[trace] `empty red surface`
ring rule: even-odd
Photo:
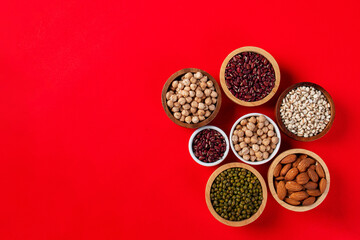
[[[358,1],[341,1],[334,5],[326,1],[222,1],[215,3],[207,1],[58,1],[2,1],[0,9],[0,161],[0,239],[212,239],[249,238],[256,239],[287,238],[354,239],[359,237],[358,179],[359,93],[359,54],[360,6]],[[271,101],[261,107],[249,108],[236,106],[223,93],[223,104],[219,114],[212,123],[228,133],[234,121],[245,113],[260,112],[274,118],[275,102],[281,91],[295,82],[306,81],[314,82],[324,87],[333,97],[337,111],[333,127],[325,137],[312,143],[297,142],[284,136],[280,152],[292,148],[303,148],[314,151],[324,159],[331,173],[331,185],[329,195],[317,209],[303,213],[291,212],[281,207],[270,195],[264,212],[256,222],[241,228],[231,228],[221,224],[212,217],[205,204],[204,191],[207,180],[216,167],[206,168],[192,161],[187,149],[188,140],[193,131],[176,125],[168,119],[161,105],[160,96],[163,84],[170,75],[179,69],[190,67],[203,69],[219,80],[219,72],[222,61],[232,50],[246,45],[258,46],[270,52],[279,63],[282,78],[279,91]],[[256,167],[265,178],[270,163]],[[238,161],[232,152],[224,163]]]

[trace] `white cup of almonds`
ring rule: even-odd
[[[244,162],[251,165],[258,165],[263,164],[271,160],[277,153],[280,147],[281,141],[281,135],[278,127],[272,119],[267,116],[260,113],[250,113],[239,118],[232,127],[229,138],[231,143],[230,144],[231,148],[237,158]]]

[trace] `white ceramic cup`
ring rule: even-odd
[[[198,129],[191,135],[188,146],[190,154],[195,161],[196,162],[201,165],[209,167],[214,166],[219,164],[225,159],[228,154],[229,150],[229,141],[227,136],[224,131],[223,132],[220,128],[213,126],[205,126]],[[206,163],[199,160],[195,155],[192,148],[193,143],[194,139],[197,134],[206,129],[211,129],[215,130],[220,133],[223,136],[226,143],[226,149],[222,158],[214,162],[210,163]]]
[[[231,147],[232,150],[236,157],[237,157],[242,161],[248,164],[253,165],[260,165],[268,162],[275,157],[280,147],[281,141],[281,136],[280,131],[278,127],[274,121],[272,119],[265,115],[260,113],[250,113],[241,117],[236,121],[232,127],[231,132],[230,130],[229,140]],[[244,160],[235,150],[234,145],[231,139],[231,138],[236,127],[241,121],[241,120],[254,116],[254,117],[264,115],[267,120],[274,126],[274,129],[278,138],[279,138],[279,142],[278,142],[276,147],[269,157],[268,158],[261,161],[253,161],[255,162]]]

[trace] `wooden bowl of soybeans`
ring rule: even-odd
[[[195,68],[186,68],[178,71],[171,75],[165,83],[162,90],[161,101],[166,114],[173,122],[180,126],[187,128],[198,128],[209,124],[216,116],[220,110],[222,98],[219,85],[211,75],[203,70]],[[184,85],[180,87],[180,82]]]
[[[279,154],[274,160],[270,166],[268,172],[268,182],[270,191],[275,200],[286,209],[297,212],[304,212],[315,208],[323,202],[329,192],[330,184],[330,173],[325,163],[320,156],[311,151],[303,149],[291,149]]]

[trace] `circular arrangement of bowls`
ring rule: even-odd
[[[313,141],[322,137],[329,131],[333,123],[335,116],[335,106],[332,98],[328,92],[325,89],[318,85],[314,83],[308,82],[300,82],[302,83],[297,83],[291,86],[282,92],[278,99],[276,104],[275,111],[276,120],[278,124],[280,129],[288,136],[296,140],[306,142]],[[315,88],[317,90],[321,91],[322,93],[326,98],[330,106],[331,117],[329,122],[323,131],[316,135],[311,137],[302,137],[298,136],[287,129],[282,120],[280,113],[280,108],[283,101],[283,100],[290,91],[297,88],[302,86],[306,86]]]
[[[268,172],[268,182],[270,191],[272,195],[279,204],[285,208],[296,212],[302,212],[310,210],[315,208],[321,204],[326,197],[329,191],[330,185],[330,174],[328,169],[324,161],[318,155],[313,152],[303,149],[292,149],[284,152],[278,155],[274,160],[270,166]],[[306,206],[295,206],[291,205],[280,199],[279,198],[275,189],[274,184],[273,178],[275,166],[276,167],[282,159],[291,154],[305,154],[309,156],[318,162],[322,167],[325,173],[325,177],[327,181],[327,185],[324,192],[323,193],[312,205]]]
[[[229,151],[229,141],[224,131],[223,132],[220,128],[213,126],[205,126],[198,129],[191,135],[188,146],[191,157],[195,160],[194,161],[203,166],[205,166],[209,167],[217,165],[224,161],[224,160],[227,156]],[[215,130],[221,134],[223,136],[226,143],[226,149],[222,158],[216,161],[211,163],[207,163],[200,160],[196,157],[193,151],[193,143],[194,139],[198,133],[206,129],[211,129]]]
[[[209,74],[206,72],[200,69],[194,68],[186,68],[178,71],[171,75],[165,83],[163,87],[162,93],[161,97],[162,105],[167,115],[172,121],[178,125],[188,128],[198,128],[204,126],[208,124],[215,118],[219,111],[221,106],[221,91],[219,86],[215,79]],[[216,107],[215,109],[208,118],[195,124],[196,123],[189,124],[185,122],[183,122],[175,118],[167,105],[166,96],[166,94],[171,84],[174,80],[179,80],[183,75],[187,73],[188,72],[192,72],[193,73],[200,72],[210,80],[214,83],[214,86],[218,95],[217,100]]]
[[[220,71],[220,82],[223,90],[228,97],[234,102],[240,105],[250,107],[262,105],[271,99],[277,91],[280,84],[280,70],[276,60],[272,57],[273,56],[261,48],[248,46],[249,47],[242,47],[235,50],[230,53],[225,59],[222,64]],[[244,101],[239,99],[232,94],[226,85],[225,74],[226,67],[229,61],[236,55],[243,52],[253,52],[261,55],[265,57],[271,64],[274,70],[275,74],[275,84],[273,88],[269,94],[267,96],[260,100],[251,102]]]
[[[229,163],[220,167],[213,172],[208,181],[206,186],[205,193],[206,204],[207,204],[209,210],[214,217],[219,221],[224,224],[229,226],[236,227],[244,226],[253,222],[260,216],[264,209],[266,205],[267,199],[267,191],[266,184],[263,178],[259,172],[257,170],[250,166],[242,163]],[[254,174],[259,180],[262,186],[263,198],[262,202],[257,212],[249,218],[241,221],[230,221],[223,218],[215,211],[211,202],[210,195],[211,186],[218,175],[225,170],[231,168],[242,168],[246,169]]]
[[[280,131],[277,125],[272,119],[265,115],[260,113],[249,113],[239,118],[233,125],[230,132],[229,138],[230,140],[229,140],[231,148],[236,157],[238,158],[245,163],[252,165],[260,165],[269,162],[277,153],[280,147],[281,143],[281,136]],[[235,150],[233,142],[232,143],[231,138],[234,132],[236,127],[241,121],[241,120],[254,116],[259,116],[262,115],[274,126],[274,129],[278,138],[279,138],[279,142],[278,142],[276,147],[274,150],[267,159],[261,161],[257,161],[251,162],[253,161],[248,161],[242,158]]]

